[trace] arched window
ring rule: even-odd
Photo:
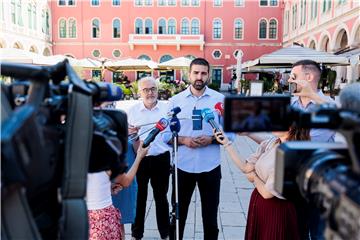
[[[166,23],[165,19],[160,19],[158,23],[158,34],[166,34]]]
[[[100,21],[98,19],[94,19],[92,22],[92,37],[95,38],[99,38],[100,36]]]
[[[169,19],[168,22],[168,34],[176,34],[176,23],[174,19]]]
[[[183,19],[181,22],[181,34],[189,34],[189,21],[187,19]]]
[[[145,34],[151,34],[153,33],[152,20],[150,19],[146,19],[145,22]]]
[[[271,19],[273,20],[270,20],[269,25],[269,38],[272,39],[276,39],[277,37],[277,21],[275,19]]]
[[[29,29],[32,29],[32,9],[31,4],[28,4],[28,10],[27,8],[28,12],[27,10],[28,14],[28,25]]]
[[[150,62],[151,58],[147,55],[143,54],[144,55],[140,55],[138,58],[138,59],[145,60],[149,60]]]
[[[46,56],[50,56],[51,54],[51,52],[50,52],[49,48],[45,48],[43,52],[43,55]]]
[[[197,19],[193,19],[191,22],[191,34],[196,35],[200,34],[199,20]]]
[[[76,38],[76,20],[72,18],[70,19],[69,20],[69,38]]]
[[[68,25],[69,30],[68,32],[69,34],[69,38],[76,38],[76,20],[74,19],[69,19],[69,24],[68,22],[69,26]]]
[[[236,19],[234,23],[234,38],[237,39],[242,39],[243,37],[243,21],[240,19]]]
[[[21,0],[19,0],[17,1],[16,10],[17,24],[21,26],[23,26],[22,15],[22,5]]]
[[[259,39],[265,39],[267,35],[267,24],[266,20],[262,19],[259,24]]]
[[[66,38],[66,21],[65,19],[61,19],[59,23],[59,34],[60,38]]]
[[[33,27],[36,31],[37,27],[37,16],[36,5],[33,5],[33,15],[32,13],[33,21]]]
[[[170,55],[164,55],[160,58],[159,62],[162,63],[170,60],[174,58]]]
[[[222,23],[220,19],[215,19],[213,22],[213,38],[216,39],[221,39],[222,37]]]
[[[46,10],[46,23],[45,21],[46,27],[46,34],[50,34],[50,16],[48,10]]]
[[[120,20],[118,19],[114,19],[113,22],[113,38],[119,38],[121,37],[121,33]]]
[[[138,34],[143,34],[143,23],[142,19],[136,19],[135,24],[135,33]]]

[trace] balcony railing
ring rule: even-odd
[[[176,46],[177,50],[179,51],[182,45],[183,46],[199,46],[199,47],[202,52],[204,45],[204,35],[201,34],[197,35],[170,34],[129,34],[129,43],[131,50],[133,50],[135,45],[152,45],[155,51],[156,49],[157,51],[157,46],[160,45]]]

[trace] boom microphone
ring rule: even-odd
[[[216,132],[220,132],[220,130],[217,123],[214,120],[215,117],[212,110],[208,108],[204,108],[201,112],[201,116],[202,116],[204,120],[210,124],[212,128],[216,130]]]
[[[156,124],[154,129],[149,133],[147,137],[144,141],[142,147],[145,148],[153,141],[154,141],[155,137],[159,134],[159,132],[163,131],[169,124],[168,120],[164,118],[161,118]]]
[[[180,107],[176,107],[171,110],[171,111],[167,113],[168,116],[172,116],[172,117],[176,116],[180,111],[181,113],[181,108]]]
[[[221,102],[217,102],[219,103],[216,103],[214,107],[216,112],[217,112],[219,116],[223,116],[224,112],[224,110],[223,103]]]

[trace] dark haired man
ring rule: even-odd
[[[318,86],[321,76],[321,70],[319,64],[311,60],[302,60],[293,64],[292,70],[288,82],[296,84],[296,90],[292,99],[292,107],[309,112],[313,111],[317,104],[321,104],[326,102],[335,103],[330,97],[325,96],[321,90],[318,90]],[[324,239],[323,234],[325,227],[325,222],[320,219],[319,210],[312,206],[308,208],[309,212],[309,216],[301,216],[304,212],[304,203],[299,203],[298,212],[301,218],[308,218],[309,229],[309,233],[303,229],[305,235],[303,239],[308,239],[310,233],[310,239],[315,239],[319,240]],[[310,133],[311,141],[322,142],[334,142],[335,132],[327,129],[311,129]],[[304,221],[303,219],[298,222]]]
[[[202,120],[201,115],[201,110],[205,108],[214,109],[215,104],[224,100],[223,95],[207,87],[209,79],[209,64],[204,58],[196,58],[191,62],[190,67],[189,77],[191,85],[187,89],[171,98],[169,103],[171,108],[179,106],[182,111],[177,115],[181,119],[186,119],[181,121],[181,129],[179,133],[178,164],[178,178],[179,228],[180,238],[182,240],[188,211],[189,204],[196,185],[197,185],[200,193],[201,200],[204,237],[205,240],[214,239],[218,239],[217,212],[218,212],[221,174],[220,163],[220,147],[214,139],[211,126]],[[214,120],[218,122],[217,116]]]

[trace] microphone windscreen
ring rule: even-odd
[[[223,103],[221,102],[217,102],[219,103],[216,103],[214,107],[216,112],[219,114],[217,115],[223,116],[224,112],[224,110]]]
[[[176,107],[172,109],[173,114],[175,115],[179,113],[180,111],[181,113],[181,108],[180,107]]]
[[[206,122],[209,122],[209,120],[213,120],[215,117],[212,111],[210,111],[212,110],[208,108],[204,108],[201,112],[201,114],[203,118]]]
[[[163,118],[161,118],[156,124],[155,128],[160,129],[158,130],[162,131],[169,125],[169,121],[167,119]]]

